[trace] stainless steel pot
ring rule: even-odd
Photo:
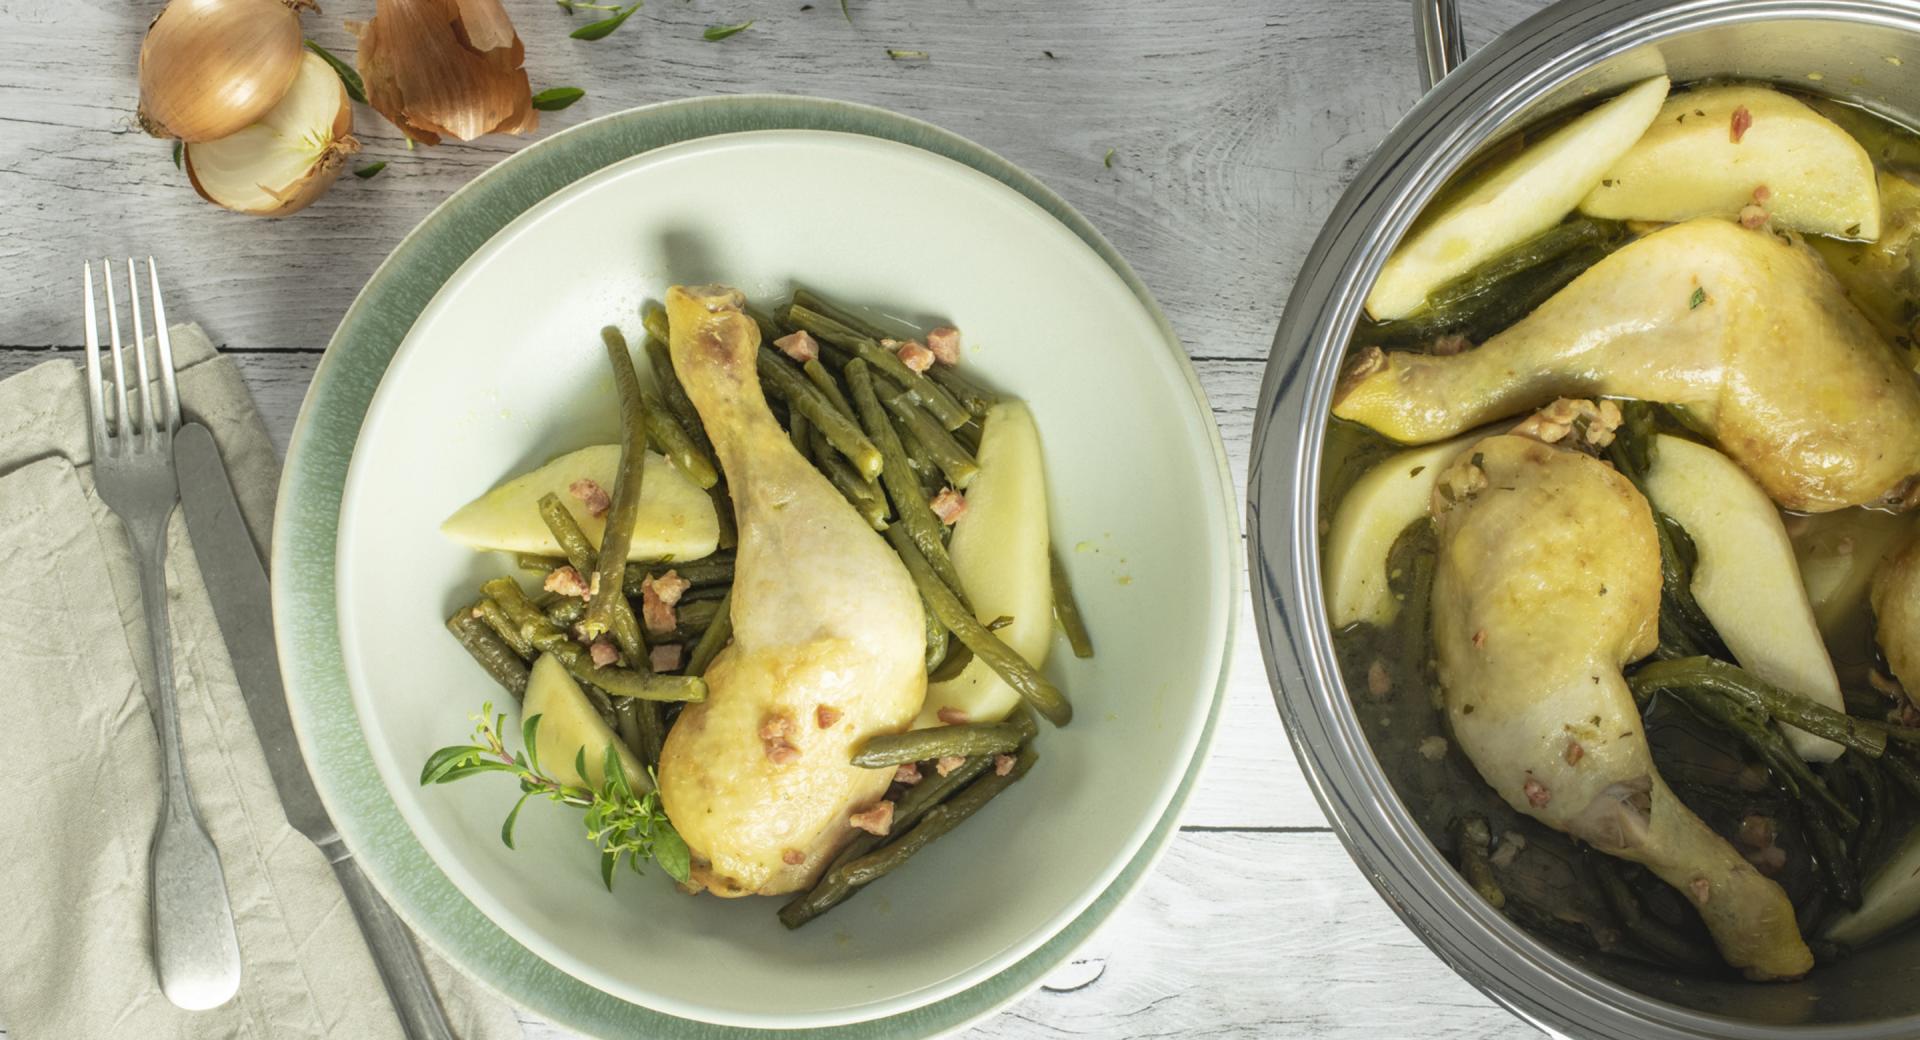
[[[1663,71],[1679,83],[1711,76],[1766,80],[1843,95],[1896,115],[1920,115],[1920,5],[1910,0],[1562,0],[1504,34],[1441,80],[1391,133],[1340,200],[1310,251],[1285,309],[1268,366],[1256,423],[1249,492],[1249,551],[1257,621],[1275,698],[1308,781],[1356,862],[1401,918],[1461,975],[1522,1017],[1557,1033],[1606,1038],[1749,1037],[1891,1038],[1920,1036],[1920,932],[1913,932],[1791,985],[1761,985],[1681,977],[1598,957],[1561,954],[1520,929],[1476,895],[1420,831],[1386,778],[1364,737],[1336,663],[1320,580],[1318,490],[1326,420],[1337,372],[1367,290],[1391,249],[1436,190],[1480,149],[1515,128],[1593,95]],[[1450,0],[1416,0],[1422,58],[1434,79],[1458,58],[1459,35]]]

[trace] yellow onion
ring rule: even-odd
[[[285,94],[301,63],[302,41],[298,11],[312,6],[311,0],[172,0],[153,21],[142,44],[139,69],[140,122],[151,133],[197,143],[223,137],[259,121]]]
[[[335,71],[320,57],[309,52],[298,65],[296,77],[282,99],[260,121],[215,141],[188,143],[184,148],[185,167],[196,190],[205,198],[225,208],[246,214],[279,216],[299,210],[328,190],[349,156],[361,148],[352,134],[352,111],[345,89]]]
[[[527,75],[521,67],[524,56],[522,44],[499,0],[379,0],[373,20],[351,27],[359,38],[357,62],[370,104],[417,143],[438,144],[443,135],[466,141],[493,132],[517,134],[538,128]]]

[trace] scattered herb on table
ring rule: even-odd
[[[754,24],[754,20],[750,20],[730,25],[717,25],[708,27],[703,33],[704,39],[708,41],[719,41],[746,30]]]
[[[352,66],[330,52],[312,39],[304,39],[304,45],[311,51],[323,59],[335,72],[341,80],[350,99],[363,104],[368,103],[368,98],[362,78]]]
[[[172,152],[173,163],[177,169],[182,167],[183,159],[183,142],[177,140],[173,143]]]
[[[1109,148],[1106,153],[1104,159],[1104,166],[1109,169],[1113,167],[1114,163],[1115,149]]]
[[[542,111],[558,111],[568,107],[585,96],[585,90],[575,87],[555,87],[535,93],[531,100],[532,108]]]
[[[353,172],[356,177],[362,179],[370,179],[384,170],[388,164],[387,161],[382,160],[356,168]]]
[[[888,49],[887,54],[891,60],[926,60],[930,58],[929,53],[923,50],[908,50]]]
[[[583,3],[578,0],[562,0],[561,6],[571,12],[574,7],[597,10],[615,10],[612,16],[577,28],[569,34],[571,38],[590,41],[602,39],[615,31],[636,11],[643,5],[639,0],[625,8],[609,8],[605,6]]]

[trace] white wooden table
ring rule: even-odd
[[[1357,167],[1418,94],[1405,0],[851,0],[851,26],[832,0],[658,0],[597,44],[567,39],[574,22],[545,0],[506,0],[523,38],[535,88],[580,85],[588,98],[543,120],[542,134],[629,106],[691,95],[764,91],[821,95],[883,105],[962,133],[1028,169],[1075,204],[1136,267],[1180,333],[1211,396],[1239,485],[1244,483],[1254,397],[1283,300],[1320,221]],[[159,0],[0,0],[0,377],[77,347],[75,272],[81,257],[155,252],[169,273],[169,311],[198,321],[237,359],[282,450],[321,348],[360,286],[401,235],[457,187],[525,142],[507,137],[408,152],[393,129],[361,109],[362,161],[390,161],[377,179],[344,179],[311,210],[280,222],[229,215],[199,200],[170,160],[170,148],[133,128],[136,52]],[[1271,701],[1249,614],[1243,606],[1234,677],[1212,756],[1170,851],[1136,896],[1042,989],[976,1029],[973,1036],[1520,1037],[1530,1032],[1452,974],[1379,901],[1333,836],[1302,780]],[[307,16],[307,32],[342,55],[352,51],[342,20],[371,16],[373,0],[328,0],[325,16]],[[1538,6],[1537,0],[1473,0],[1465,11],[1470,41],[1481,42]],[[754,17],[755,27],[721,44],[701,40],[703,27]],[[887,48],[928,51],[929,61],[889,61]],[[529,1038],[569,1035],[527,1017]]]

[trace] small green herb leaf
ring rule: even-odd
[[[428,786],[442,781],[446,774],[463,765],[470,763],[484,753],[484,749],[472,746],[448,746],[440,749],[430,755],[422,771],[420,782],[422,786]]]
[[[1106,153],[1104,159],[1104,166],[1109,169],[1113,167],[1113,162],[1115,154],[1115,149],[1109,148]]]
[[[891,60],[929,60],[930,54],[925,50],[908,50],[888,49],[886,52]]]
[[[636,11],[642,6],[641,2],[637,2],[620,10],[611,17],[579,27],[569,34],[571,38],[590,41],[602,39],[615,31]]]
[[[754,24],[754,19],[730,25],[718,25],[708,27],[703,34],[704,39],[708,41],[720,41],[745,30],[749,28]]]
[[[353,172],[356,177],[362,179],[370,179],[380,173],[387,167],[388,163],[384,160],[358,167]]]
[[[1706,293],[1703,287],[1697,287],[1693,291],[1689,298],[1689,310],[1695,309],[1702,305],[1706,300]]]
[[[537,748],[537,735],[540,724],[543,718],[543,714],[533,714],[524,719],[522,729],[523,744],[529,771],[538,773],[540,767]]]
[[[532,96],[532,108],[542,111],[558,111],[567,108],[585,96],[585,90],[575,87],[556,87],[541,91]]]
[[[512,833],[518,814],[526,802],[535,792],[529,791],[523,793],[516,802],[503,823],[501,831],[501,838],[504,844],[510,849],[514,848]]]
[[[612,890],[614,873],[621,853],[616,849],[607,849],[602,852],[600,869],[603,883],[608,891]]]
[[[848,0],[840,0],[840,8],[846,21],[852,25],[851,17],[848,5]]]
[[[662,870],[677,882],[684,884],[690,880],[690,852],[684,841],[670,823],[663,823],[654,835],[653,858]]]
[[[334,70],[341,80],[350,99],[363,104],[369,103],[362,78],[354,68],[311,39],[307,39],[303,42],[308,49],[323,59]]]
[[[173,163],[177,169],[182,168],[183,158],[183,142],[176,140],[173,145],[172,150],[172,155]]]

